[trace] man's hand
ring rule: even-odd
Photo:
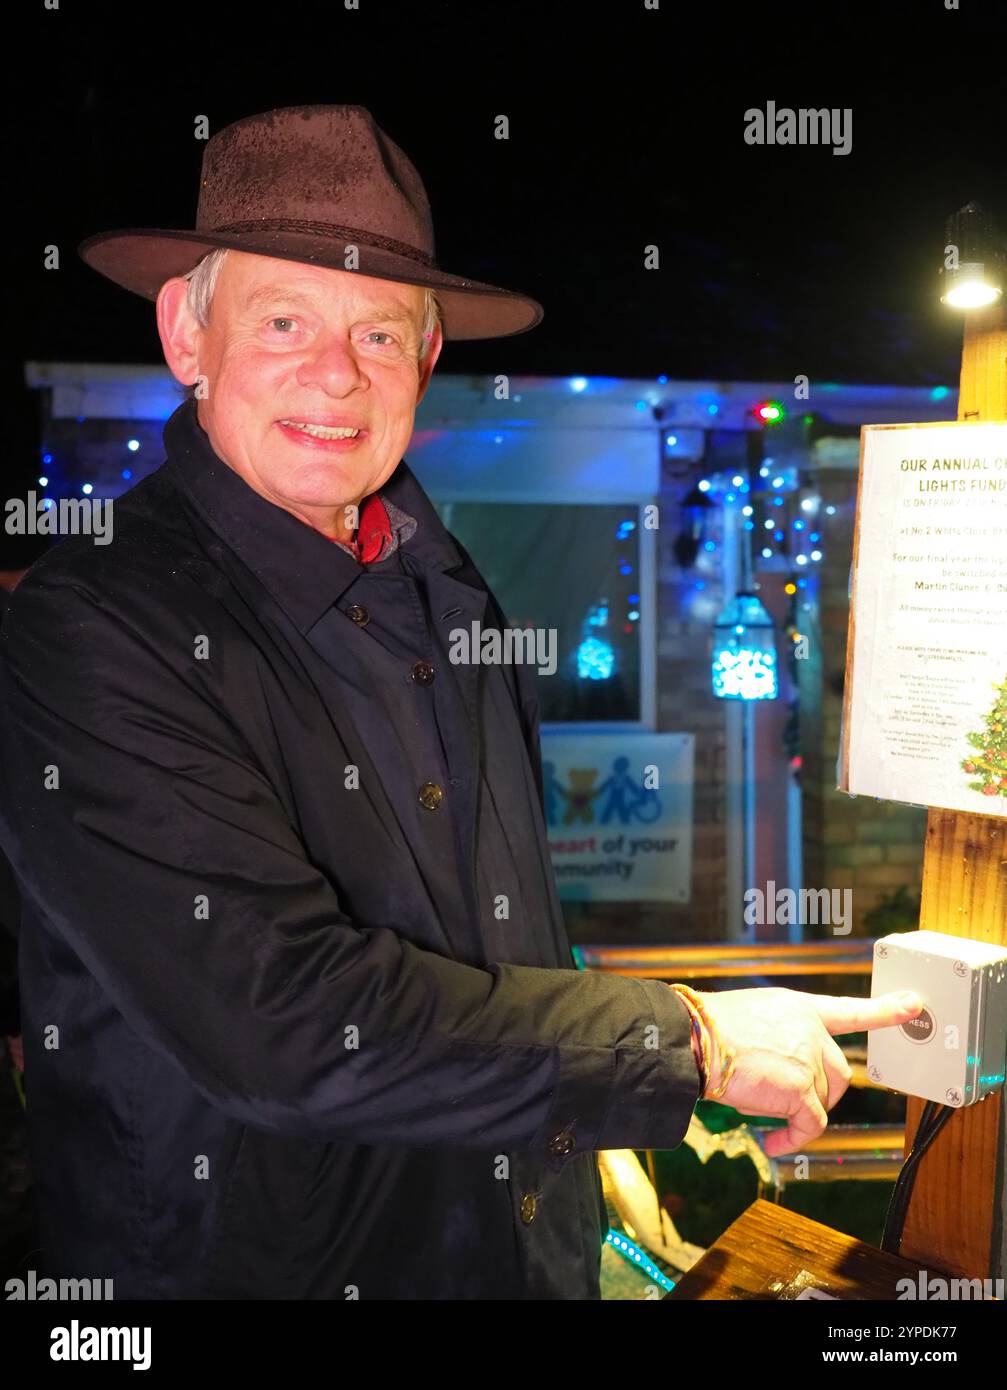
[[[746,1114],[787,1118],[788,1126],[767,1136],[764,1150],[771,1157],[797,1150],[826,1130],[829,1112],[848,1088],[852,1070],[832,1036],[897,1025],[920,1014],[924,1002],[914,993],[905,992],[869,999],[808,993],[780,988],[757,988],[701,994],[703,1005],[719,1034],[724,1048],[735,1052],[735,1068],[721,1101]],[[723,1058],[714,1053],[707,1089],[717,1089]]]

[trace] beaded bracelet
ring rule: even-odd
[[[679,994],[680,1000],[690,1016],[691,1032],[698,1044],[699,1056],[697,1063],[700,1083],[699,1088],[699,1097],[703,1098],[708,1082],[709,1052],[709,1038],[698,1013],[689,1001]]]
[[[708,1092],[704,1089],[699,1093],[704,1099],[717,1100],[724,1095],[733,1073],[736,1057],[733,1049],[725,1048],[719,1034],[699,995],[689,987],[681,984],[671,984],[671,988],[677,993],[689,1009],[691,1015],[695,1011],[702,1023],[704,1035],[701,1040],[703,1053],[701,1069],[706,1079],[712,1075],[712,1050],[721,1061],[723,1071],[716,1089]]]

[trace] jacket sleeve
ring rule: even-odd
[[[128,614],[57,569],[19,585],[2,632],[0,764],[9,850],[26,897],[24,932],[38,915],[69,947],[137,1036],[176,1066],[210,1103],[241,1122],[278,1133],[327,1141],[532,1149],[556,1169],[582,1150],[624,1147],[675,1148],[684,1137],[699,1088],[687,1010],[662,982],[499,963],[480,969],[420,948],[387,927],[348,919],[335,886],[313,863],[244,735],[176,654],[178,643],[143,628],[135,598]]]

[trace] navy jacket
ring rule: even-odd
[[[595,1149],[679,1145],[700,1086],[685,1007],[666,985],[575,970],[547,854],[533,670],[448,661],[450,630],[505,621],[467,553],[447,531],[404,459],[379,494],[412,520],[392,554],[369,566],[259,495],[215,455],[188,400],[165,425],[166,463],[115,504],[112,544],[67,537],[33,567],[13,596],[2,633],[1,833],[24,895],[20,958],[27,1107],[47,1273],[113,1279],[115,1298],[596,1299],[605,1219]]]

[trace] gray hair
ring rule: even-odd
[[[199,325],[205,329],[208,325],[212,298],[221,267],[229,248],[216,248],[202,258],[194,269],[182,277],[188,281],[187,304]],[[419,361],[423,361],[429,351],[433,333],[441,320],[441,308],[434,292],[426,288],[424,295]]]

